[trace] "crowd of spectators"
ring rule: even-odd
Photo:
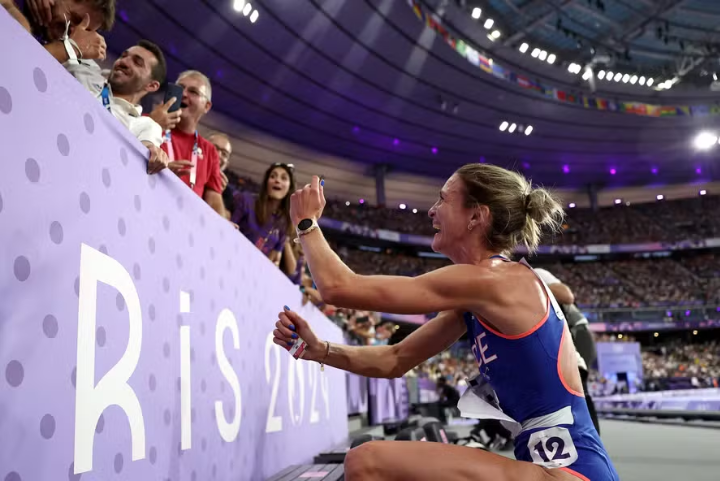
[[[639,389],[647,391],[652,391],[682,388],[718,387],[720,382],[720,342],[715,340],[691,343],[675,339],[659,345],[641,347],[641,352],[643,368],[643,382]],[[599,342],[636,342],[636,338],[632,335],[598,334],[595,339]],[[598,391],[607,394],[612,393],[612,389],[606,388],[611,382],[603,377],[595,370],[591,377],[594,382],[600,385]]]
[[[696,198],[628,205],[622,204],[593,211],[589,209],[567,209],[562,234],[555,234],[552,238],[546,237],[541,243],[571,245],[614,244],[654,242],[668,243],[684,241],[695,241],[720,236],[720,220],[715,214],[720,206],[720,196],[701,196]],[[404,233],[431,236],[435,233],[425,211],[371,206],[367,203],[346,205],[347,201],[336,200],[328,202],[326,217],[371,228],[384,229]]]

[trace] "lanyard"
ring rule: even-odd
[[[112,113],[110,105],[110,99],[109,97],[110,93],[109,86],[106,82],[101,93],[101,94],[103,106],[110,112]]]
[[[196,184],[196,169],[199,156],[201,153],[198,143],[199,136],[197,130],[194,132],[194,143],[191,156],[191,161],[193,165],[190,172],[190,183],[191,189]],[[167,145],[167,154],[170,162],[175,160],[174,150],[172,142],[172,137],[171,130],[167,129],[165,133],[165,137],[164,141]]]

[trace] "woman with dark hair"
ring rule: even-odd
[[[292,228],[290,213],[290,197],[295,188],[294,173],[294,168],[293,164],[275,163],[266,170],[257,198],[248,192],[237,192],[234,197],[236,207],[230,220],[239,226],[239,230],[259,249],[272,261],[279,266],[282,254],[287,255],[287,263],[295,263],[295,257],[287,241]]]
[[[292,196],[291,214],[318,289],[326,302],[344,307],[402,314],[441,313],[396,345],[351,347],[319,340],[305,320],[287,308],[279,315],[273,341],[289,350],[294,357],[314,361],[368,377],[397,377],[446,349],[467,332],[473,343],[473,350],[480,372],[467,394],[486,408],[478,410],[478,416],[490,409],[499,410],[517,422],[518,433],[514,441],[516,459],[462,446],[423,442],[369,442],[348,452],[344,468],[348,481],[410,479],[414,480],[533,481],[615,481],[619,478],[590,418],[575,358],[575,352],[568,326],[551,292],[525,261],[513,262],[506,257],[521,243],[532,253],[537,249],[542,227],[557,231],[563,216],[562,207],[548,191],[534,187],[520,174],[487,164],[470,164],[459,169],[445,184],[435,205],[428,211],[436,232],[432,244],[433,249],[446,255],[454,264],[414,278],[395,276],[364,276],[353,273],[329,247],[317,223],[326,202],[318,178]],[[480,398],[477,388],[489,396]]]

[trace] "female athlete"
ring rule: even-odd
[[[405,314],[442,312],[395,346],[359,347],[331,344],[317,338],[306,321],[290,310],[280,313],[273,341],[289,350],[295,333],[307,343],[303,358],[369,377],[397,377],[442,351],[468,331],[482,377],[493,387],[503,412],[523,425],[515,440],[515,461],[486,451],[453,445],[417,442],[370,442],[350,451],[346,459],[347,480],[422,480],[524,481],[557,480],[614,481],[619,479],[589,416],[576,363],[575,350],[566,323],[552,295],[527,264],[511,262],[505,256],[521,243],[532,253],[538,244],[542,227],[557,229],[564,211],[547,190],[535,189],[519,174],[488,164],[470,164],[459,169],[445,184],[435,205],[428,211],[436,232],[432,245],[434,251],[444,253],[455,264],[415,278],[356,275],[331,249],[316,224],[326,203],[318,177],[291,197],[291,217],[296,226],[314,279],[325,302],[344,307]]]

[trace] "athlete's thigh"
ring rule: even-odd
[[[558,473],[527,462],[513,460],[496,454],[477,449],[431,442],[379,441],[364,444],[350,451],[346,458],[345,464],[346,480],[351,481],[380,480],[385,481],[403,480],[422,481],[543,481],[568,479],[578,481],[573,477],[566,478],[566,473]]]

